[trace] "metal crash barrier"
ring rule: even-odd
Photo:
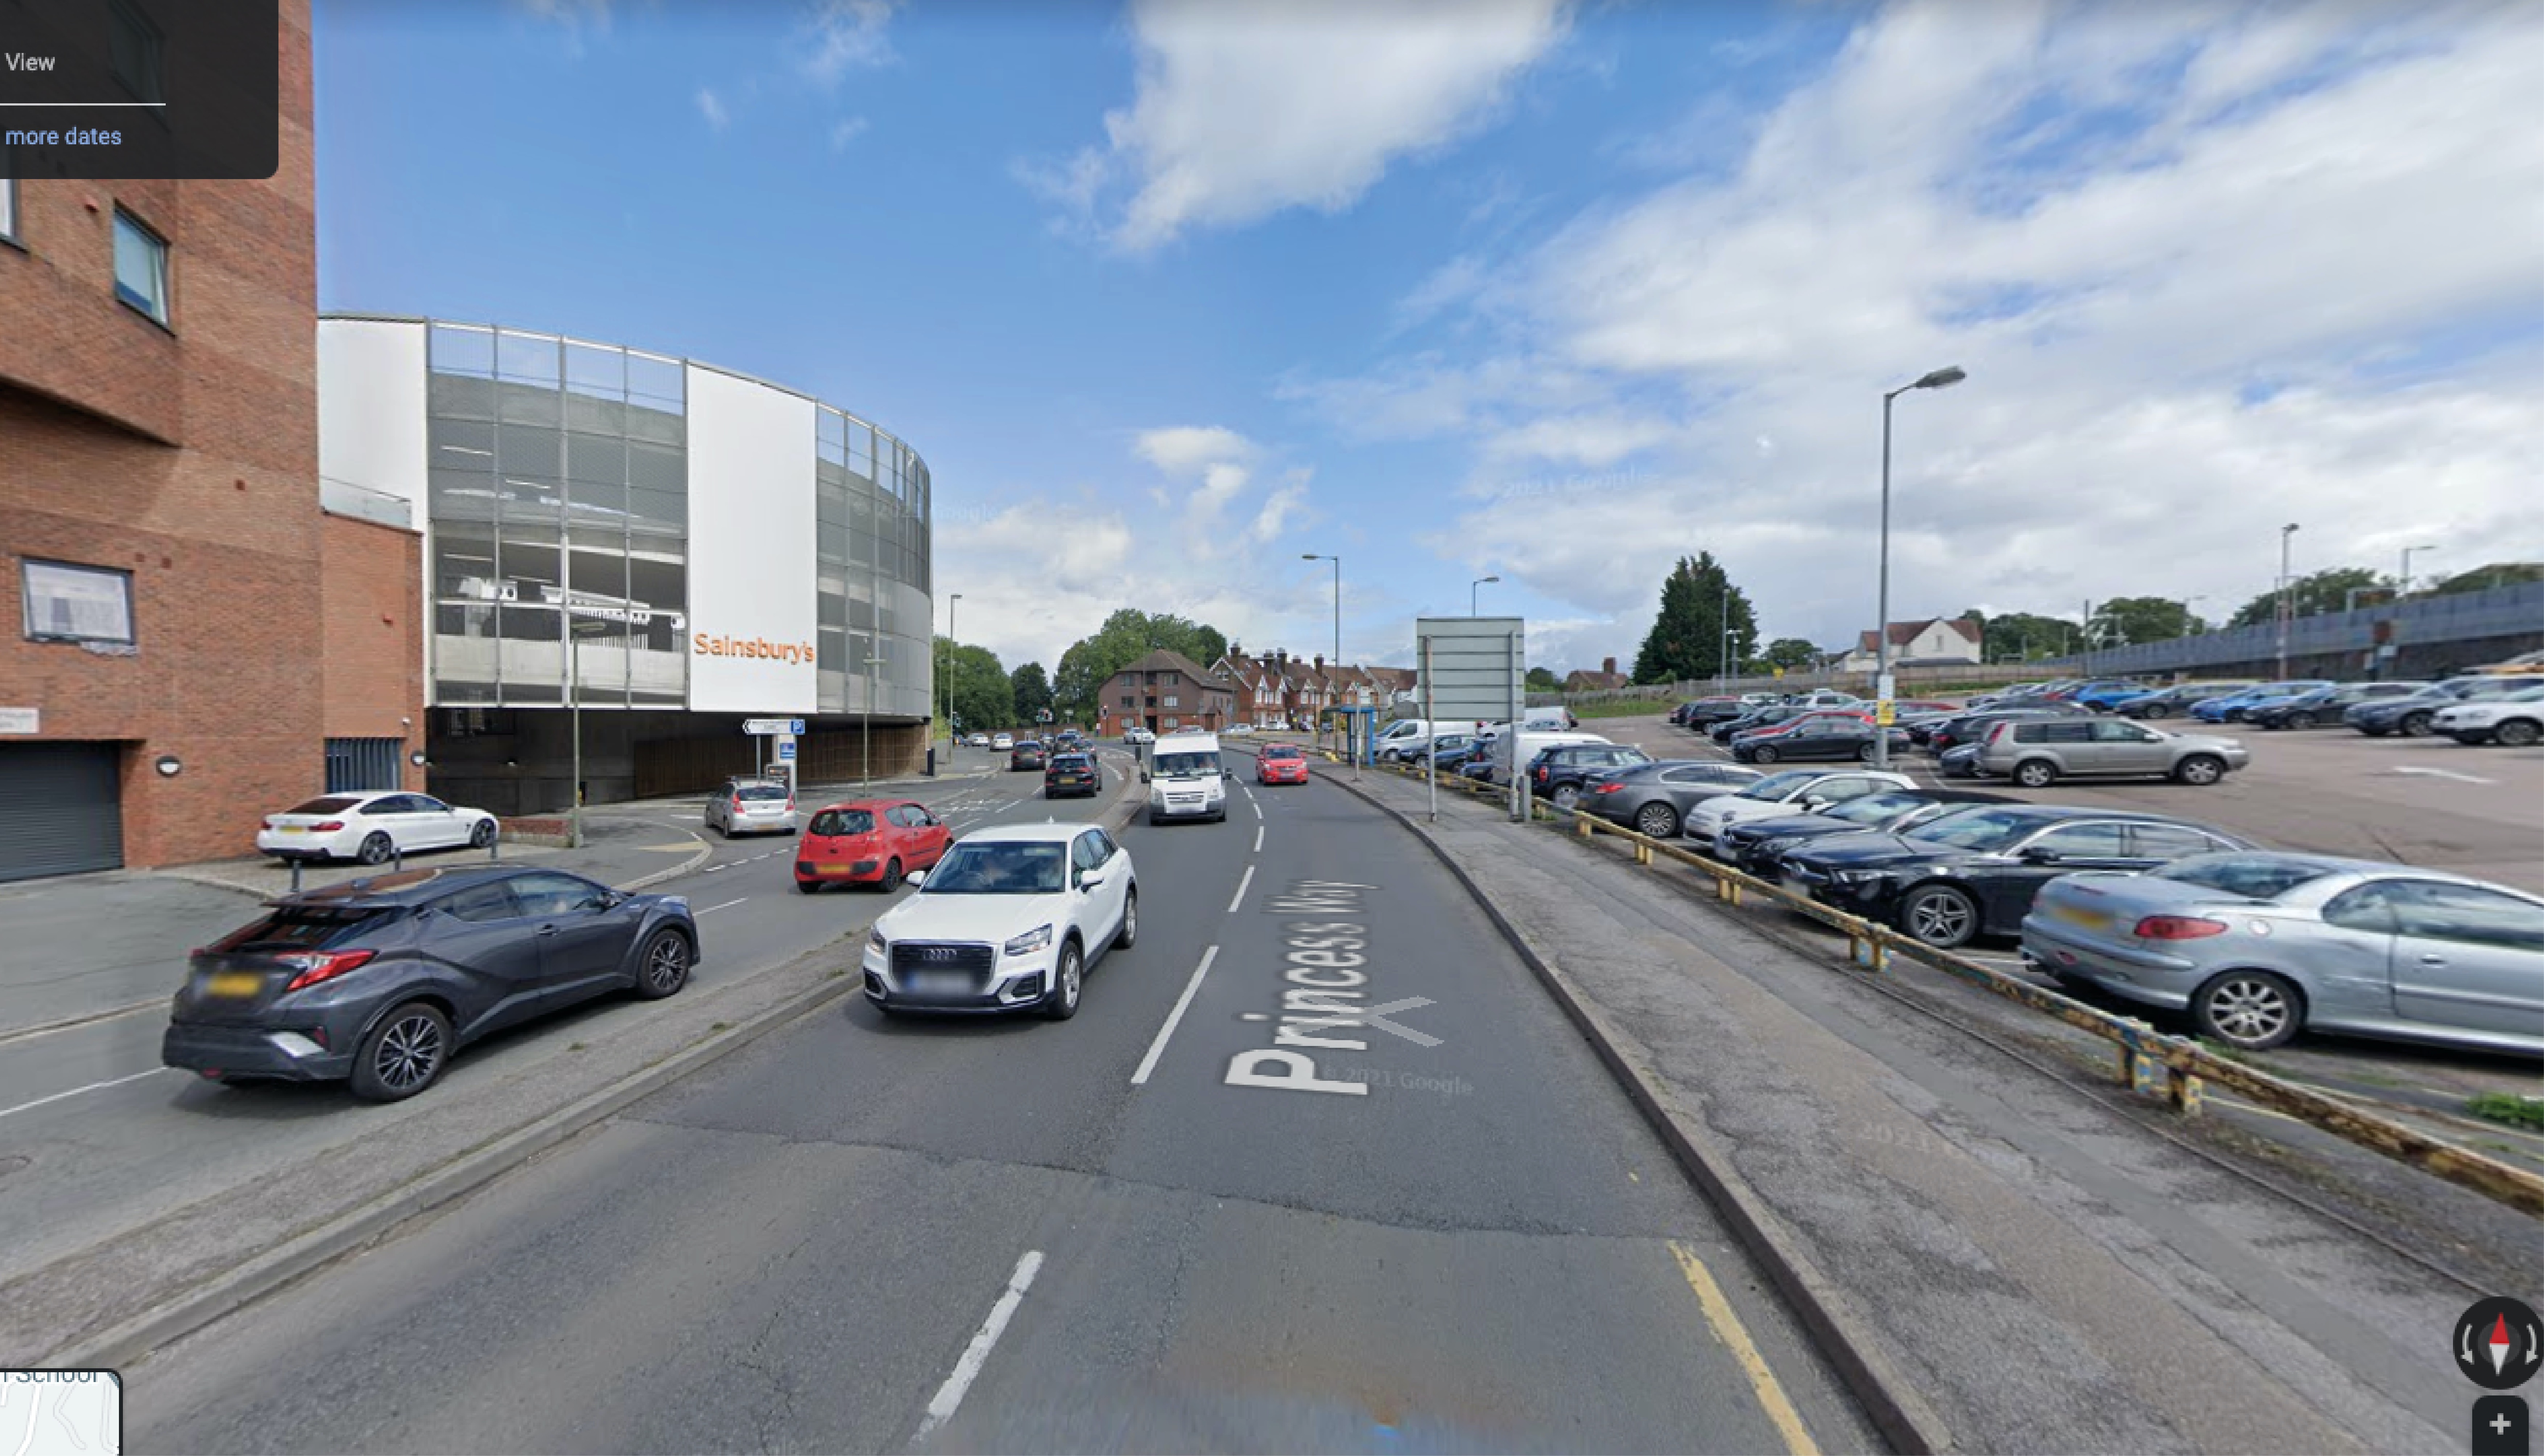
[[[1649,867],[1659,857],[1687,865],[1711,878],[1715,899],[1727,905],[1771,902],[1830,926],[1848,936],[1850,966],[1876,973],[1887,972],[1892,955],[1903,955],[2113,1043],[2115,1081],[2188,1115],[2201,1112],[2206,1083],[2214,1082],[2275,1111],[2535,1216],[2544,1217],[2544,1179],[2205,1050],[2194,1041],[2157,1032],[2145,1022],[2118,1017],[1955,953],[1926,945],[1887,926],[1855,916],[1757,879],[1673,842],[1652,838],[1577,809],[1562,809],[1532,799],[1533,821],[1569,820],[1580,839],[1613,836],[1631,845],[1633,863]],[[1502,799],[1507,789],[1445,773],[1438,782],[1479,798]],[[1378,767],[1417,783],[1426,776],[1418,767],[1389,764]]]

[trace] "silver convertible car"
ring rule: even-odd
[[[2145,875],[2076,873],[2045,884],[2022,926],[2025,960],[2064,984],[2089,984],[2129,1000],[2190,1013],[2202,1035],[2247,1050],[2278,1046],[2302,1029],[2544,1055],[2544,899],[2485,881],[2395,864],[2284,853],[2237,852],[2191,857]]]

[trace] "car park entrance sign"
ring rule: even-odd
[[[744,732],[753,735],[798,736],[804,732],[804,721],[800,719],[748,719],[744,725]]]

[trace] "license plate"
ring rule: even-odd
[[[936,997],[949,997],[965,995],[971,990],[971,978],[960,973],[946,972],[916,972],[912,977],[912,990],[914,995]]]
[[[2064,903],[2051,905],[2050,910],[2053,917],[2080,927],[2099,930],[2108,928],[2112,922],[2112,916],[2107,912],[2089,909]]]
[[[278,832],[286,834],[301,834],[307,832],[306,826],[294,825],[278,826]]]
[[[254,972],[233,971],[213,973],[204,979],[203,990],[205,995],[225,999],[242,999],[256,996],[263,989],[264,977]]]
[[[815,864],[814,868],[817,873],[826,874],[835,874],[847,872],[849,868],[848,864],[837,862],[820,862]]]

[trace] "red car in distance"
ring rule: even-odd
[[[809,895],[832,883],[873,884],[888,892],[899,887],[908,872],[929,869],[941,859],[952,842],[952,831],[916,802],[868,800],[837,803],[819,809],[799,836],[794,874],[799,890]]]
[[[1303,750],[1291,744],[1267,744],[1258,752],[1258,782],[1265,785],[1284,784],[1307,784],[1310,780],[1308,760]]]

